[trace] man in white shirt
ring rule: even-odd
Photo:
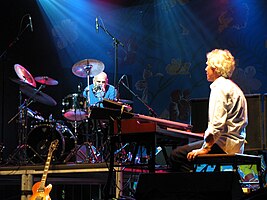
[[[192,160],[198,155],[216,153],[224,153],[228,154],[233,153],[243,153],[244,149],[246,135],[245,128],[248,122],[247,105],[246,99],[241,89],[230,79],[235,68],[235,62],[234,58],[228,50],[215,49],[207,54],[207,67],[205,68],[208,81],[213,83],[210,86],[211,90],[209,100],[209,105],[208,114],[209,120],[207,128],[204,135],[204,140],[191,143],[187,145],[178,147],[171,152],[170,159],[172,169],[176,171],[186,172],[192,170],[193,166]]]

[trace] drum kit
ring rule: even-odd
[[[46,76],[41,76],[33,78],[33,77],[28,70],[19,64],[15,64],[14,69],[18,77],[19,78],[11,78],[11,80],[19,85],[20,96],[20,100],[19,111],[14,117],[10,119],[8,123],[10,123],[18,117],[18,121],[19,145],[13,154],[9,157],[8,162],[13,162],[17,155],[19,156],[17,161],[21,164],[25,164],[29,162],[35,163],[30,158],[29,153],[43,161],[46,160],[42,158],[41,154],[37,152],[33,145],[28,145],[29,139],[29,135],[31,134],[32,130],[29,132],[28,124],[29,122],[28,117],[36,121],[41,122],[45,121],[43,117],[39,113],[32,111],[28,106],[34,102],[38,102],[46,105],[53,106],[57,105],[57,102],[50,96],[41,91],[47,85],[56,85],[59,83],[53,79]],[[22,93],[29,97],[22,102]],[[36,82],[41,84],[38,89],[37,86]]]
[[[67,123],[63,120],[45,119],[37,112],[32,111],[29,107],[30,103],[37,102],[50,106],[56,106],[57,102],[50,96],[41,91],[44,87],[58,85],[59,82],[47,76],[40,76],[33,78],[29,71],[19,64],[15,64],[14,69],[18,77],[19,78],[11,78],[12,81],[19,85],[20,94],[22,93],[28,97],[22,102],[20,104],[18,113],[7,123],[9,123],[18,117],[19,146],[9,158],[8,162],[13,160],[18,154],[20,164],[31,163],[33,164],[45,162],[50,144],[53,140],[58,139],[59,143],[57,150],[54,153],[52,161],[57,162],[66,162],[75,160],[81,162],[99,162],[104,160],[100,158],[97,148],[93,145],[94,139],[89,139],[88,135],[94,131],[98,132],[100,128],[92,128],[93,120],[90,119],[90,108],[88,108],[90,104],[89,92],[86,99],[79,90],[77,93],[67,95],[62,101],[62,116],[66,119]],[[104,64],[100,61],[93,59],[84,59],[73,65],[72,72],[77,76],[83,78],[87,78],[87,85],[89,86],[90,77],[94,77],[104,70]],[[77,142],[80,134],[78,128],[82,123],[86,129],[84,135],[86,135],[86,139],[82,138],[82,143]],[[28,118],[34,119],[29,126]],[[130,103],[126,100],[122,100],[122,103]],[[71,124],[73,129],[69,128],[67,124]],[[37,89],[37,83],[41,84]]]

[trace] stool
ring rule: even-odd
[[[196,172],[197,165],[204,164],[217,166],[216,167],[215,169],[219,170],[221,166],[231,165],[232,166],[234,171],[238,173],[238,166],[241,165],[251,165],[255,164],[257,168],[259,183],[260,188],[263,188],[263,183],[261,167],[261,157],[259,156],[244,154],[203,154],[205,155],[200,155],[195,158],[193,162],[196,167],[194,168],[194,172]]]

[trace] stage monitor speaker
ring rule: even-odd
[[[248,125],[246,129],[247,136],[246,137],[247,142],[248,142],[245,147],[245,150],[249,151],[252,150],[259,150],[263,149],[263,133],[262,108],[262,95],[258,94],[253,94],[255,95],[246,95],[247,102],[248,106]]]
[[[263,133],[262,110],[262,96],[259,94],[255,94],[251,95],[246,95],[247,102],[248,106],[248,126],[246,127],[246,131],[247,135],[246,139],[248,143],[245,146],[245,150],[249,151],[252,150],[259,150],[263,149]],[[206,130],[208,123],[208,105],[209,101],[210,100],[202,98],[204,99],[192,99],[191,102],[191,123],[193,126],[192,132],[203,132]]]
[[[255,191],[253,191],[245,196],[245,197],[241,199],[244,200],[266,200],[267,198],[267,188],[261,188],[263,189],[259,189]]]
[[[266,92],[263,96],[264,100],[264,115],[263,119],[264,121],[263,125],[264,127],[263,131],[264,129],[263,134],[263,149],[265,150],[267,147],[267,95]]]
[[[212,173],[208,172],[198,173],[164,173],[142,174],[139,177],[139,182],[138,180],[135,196],[136,200],[178,200],[192,200],[201,199],[205,200],[224,199],[229,199],[235,200],[243,198],[244,195],[241,188],[238,177],[237,173],[231,172],[214,172]]]
[[[208,107],[209,101],[207,98],[204,98],[200,99],[193,99],[190,101],[191,109],[191,124],[193,125],[192,132],[200,133],[204,133],[207,128],[208,122]]]

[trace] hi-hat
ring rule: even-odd
[[[16,73],[21,80],[26,83],[34,87],[36,87],[36,83],[34,79],[30,73],[22,66],[18,64],[15,64],[14,67]]]
[[[54,106],[58,104],[56,102],[53,98],[46,94],[30,86],[26,85],[21,85],[20,88],[21,92],[32,99],[39,102],[50,106]]]
[[[88,75],[91,77],[95,76],[104,71],[104,66],[103,62],[102,62],[98,60],[92,59],[84,59],[74,64],[72,68],[72,71],[76,76],[84,78]]]
[[[34,80],[41,84],[46,85],[57,85],[58,83],[59,82],[47,76],[40,76],[33,78],[36,79]]]

